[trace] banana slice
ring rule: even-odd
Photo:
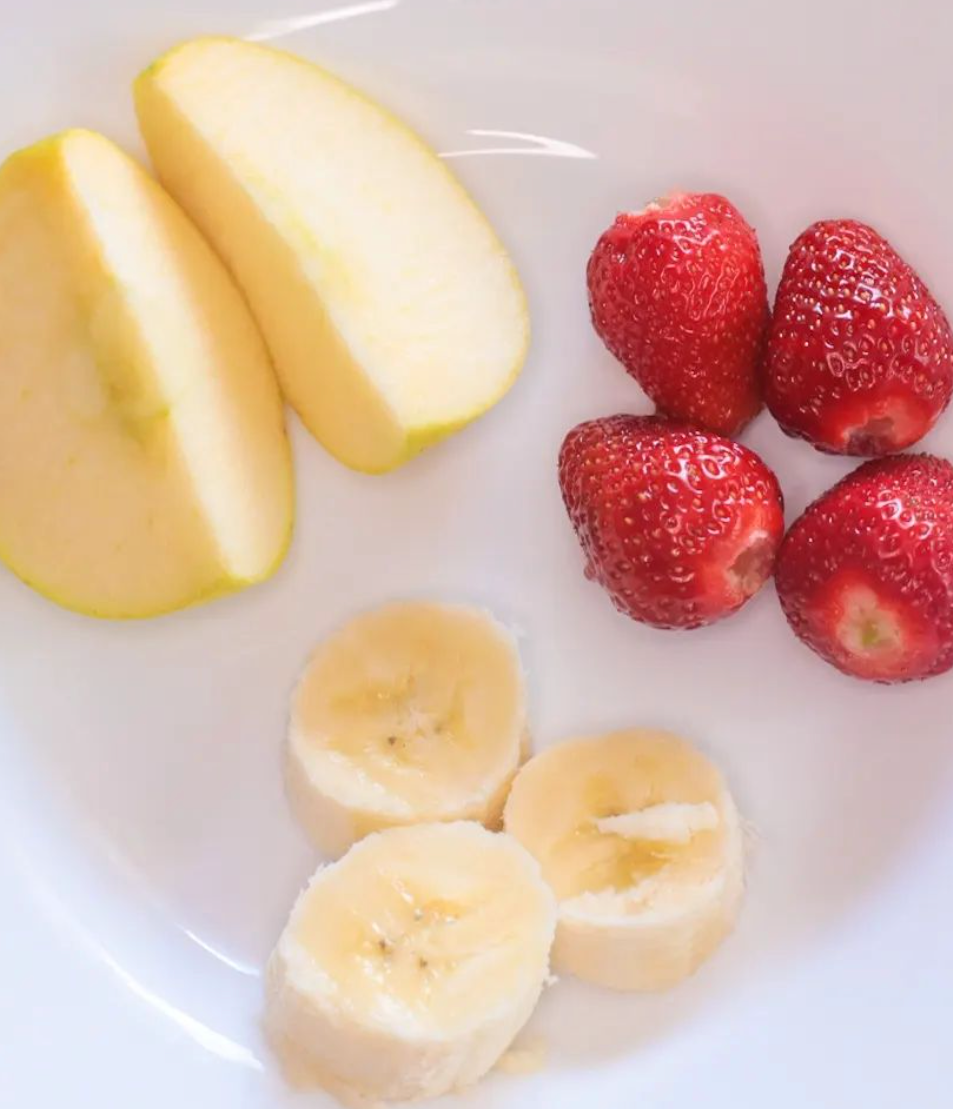
[[[294,695],[287,753],[287,783],[293,811],[320,849],[336,857],[365,834],[389,826],[432,821],[476,820],[491,826],[499,823],[505,797],[520,762],[526,731],[526,701],[522,667],[514,637],[485,611],[464,606],[432,603],[394,603],[355,618],[332,635],[313,655]]]
[[[668,987],[690,975],[732,929],[742,900],[744,884],[744,843],[738,813],[721,774],[706,758],[681,739],[663,732],[631,730],[565,742],[534,757],[518,774],[505,807],[505,826],[539,861],[560,902],[554,966],[588,981],[621,990],[653,990]]]
[[[320,868],[298,900],[268,965],[266,1027],[281,1055],[343,1099],[406,1100],[439,1095],[476,1081],[496,1063],[532,1013],[548,975],[549,953],[556,926],[556,902],[533,857],[508,835],[492,833],[472,821],[390,829],[367,837],[336,863]]]

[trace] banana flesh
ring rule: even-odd
[[[357,617],[332,634],[314,653],[294,694],[286,756],[286,777],[292,810],[321,851],[337,857],[362,836],[385,827],[435,821],[470,820],[498,826],[505,797],[523,755],[526,741],[526,699],[522,665],[513,635],[484,610],[461,605],[409,602],[388,605]]]
[[[629,730],[565,742],[534,757],[518,773],[505,808],[505,828],[535,855],[561,903],[553,963],[557,969],[597,984],[620,990],[656,990],[671,986],[693,973],[733,929],[744,891],[744,845],[738,812],[721,774],[702,754],[677,737],[661,732]]]
[[[267,1029],[285,1058],[296,1057],[336,1095],[397,1101],[436,1096],[476,1081],[498,1061],[531,1014],[549,974],[549,955],[556,924],[556,901],[532,856],[513,839],[469,821],[394,828],[367,837],[336,863],[320,868],[299,898],[270,961],[267,974]]]

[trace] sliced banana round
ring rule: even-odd
[[[500,1058],[533,1011],[549,972],[549,954],[556,926],[556,901],[533,858],[516,840],[469,821],[388,829],[365,838],[338,861],[320,869],[299,898],[268,965],[266,1026],[277,1049],[299,1074],[308,1074],[340,1097],[397,1100],[436,1096],[477,1081]]]
[[[505,807],[505,828],[533,853],[559,899],[559,923],[553,956],[555,968],[601,985],[621,990],[653,990],[669,987],[692,973],[733,928],[744,890],[744,843],[738,813],[723,778],[709,760],[683,740],[661,731],[629,730],[564,742],[532,758],[518,774]]]
[[[431,821],[476,820],[491,826],[499,823],[505,797],[520,762],[526,731],[526,701],[523,672],[516,642],[510,632],[484,610],[461,605],[409,602],[390,604],[350,620],[319,647],[311,659],[293,697],[287,756],[288,791],[293,811],[319,848],[335,857],[367,833],[389,826]]]

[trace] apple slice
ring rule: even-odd
[[[387,471],[481,415],[506,393],[522,366],[528,341],[528,317],[519,278],[497,236],[455,177],[422,141],[389,113],[326,71],[278,50],[229,39],[198,39],[172,50],[139,76],[135,89],[140,126],[159,177],[213,244],[241,285],[270,347],[285,394],[314,435],[344,464],[368,472]]]
[[[66,607],[107,618],[155,615],[261,579],[275,568],[287,546],[293,519],[293,484],[280,400],[265,348],[246,306],[223,266],[174,202],[139,166],[102,135],[71,130],[16,153],[0,167],[0,555],[23,580]]]

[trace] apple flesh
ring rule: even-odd
[[[277,50],[229,39],[198,39],[172,50],[139,76],[134,92],[141,129],[159,178],[206,235],[241,285],[268,342],[284,393],[313,434],[343,463],[366,472],[387,471],[482,414],[506,393],[522,366],[528,341],[527,305],[516,273],[499,239],[456,178],[419,138],[386,111],[323,69]]]
[[[108,140],[92,132],[68,131],[14,154],[0,168],[0,556],[25,581],[63,606],[105,617],[139,617],[172,610],[261,579],[275,569],[288,543],[293,519],[293,482],[280,398],[262,339],[229,274],[175,203],[146,172]]]

